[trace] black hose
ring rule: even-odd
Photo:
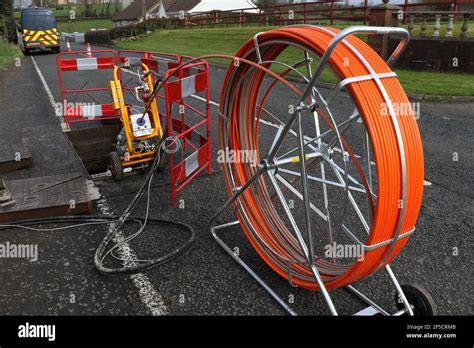
[[[61,223],[104,223],[109,222],[115,224],[114,228],[109,231],[98,247],[95,253],[94,260],[95,266],[99,272],[109,275],[126,274],[134,274],[149,270],[164,264],[180,256],[190,248],[195,238],[195,231],[191,226],[177,221],[137,217],[130,216],[131,212],[143,195],[147,186],[153,178],[154,173],[159,162],[163,151],[161,144],[160,149],[155,159],[145,180],[134,198],[129,205],[119,217],[115,216],[86,215],[80,216],[66,216],[41,218],[11,222],[0,225],[0,230],[8,229],[17,226],[28,226],[40,224]],[[130,265],[119,268],[113,268],[105,267],[102,262],[103,257],[107,251],[107,246],[117,234],[121,226],[125,223],[137,222],[137,221],[155,224],[165,224],[174,226],[180,229],[188,231],[190,236],[185,243],[167,254],[139,265]],[[129,260],[132,264],[135,260]]]
[[[112,221],[115,225],[108,232],[97,248],[94,257],[94,264],[98,271],[106,275],[127,274],[133,274],[142,272],[164,264],[176,258],[189,249],[195,238],[195,231],[190,226],[176,221],[142,218],[130,217],[131,212],[135,207],[143,195],[145,190],[152,180],[159,163],[164,150],[164,146],[166,139],[162,139],[159,145],[159,150],[145,180],[137,193],[129,205],[124,211],[120,217],[87,216],[79,217],[68,217],[70,216],[18,221],[8,225],[25,226],[41,223],[64,222],[72,222],[76,221],[87,222],[97,222]],[[181,228],[188,230],[191,235],[187,242],[180,247],[163,256],[140,265],[132,265],[119,268],[113,268],[105,267],[102,261],[107,252],[107,246],[119,232],[120,228],[124,223],[138,221],[169,224]],[[146,107],[142,117],[148,112],[152,101],[163,86],[159,81],[163,79],[161,75],[155,74],[158,78],[152,95]],[[0,224],[0,230],[8,227],[2,227]],[[133,263],[134,259],[129,262]],[[176,142],[172,141],[172,145]]]
[[[115,224],[114,228],[109,231],[98,247],[95,253],[94,260],[95,265],[98,271],[104,274],[110,275],[121,274],[133,274],[148,270],[163,264],[177,257],[189,248],[191,244],[194,240],[195,234],[194,230],[190,226],[174,221],[161,221],[169,224],[186,228],[191,234],[191,238],[181,247],[160,258],[153,260],[141,265],[136,265],[126,266],[119,268],[111,268],[103,266],[102,259],[106,252],[107,246],[117,234],[120,228],[125,222],[130,221],[130,213],[142,197],[146,188],[152,179],[159,163],[164,149],[160,142],[160,148],[154,161],[150,168],[149,172],[141,187],[129,205],[124,211]]]
[[[0,230],[10,229],[16,226],[29,226],[41,224],[64,223],[97,223],[110,221],[112,223],[119,220],[117,216],[85,215],[79,216],[65,216],[42,218],[18,221],[4,224],[9,226],[0,226]],[[142,265],[141,272],[164,264],[174,259],[182,254],[190,248],[195,238],[195,230],[189,225],[175,221],[149,218],[147,221],[152,224],[166,224],[175,226],[183,230],[187,230],[190,236],[186,242],[186,243],[169,253],[145,265]],[[142,222],[146,219],[139,217],[131,217],[124,223],[130,223],[138,221]],[[131,268],[123,268],[122,274],[133,274],[138,272]]]
[[[102,260],[106,254],[107,245],[109,244],[118,233],[120,228],[130,217],[131,212],[143,195],[147,186],[153,178],[155,172],[159,164],[165,148],[164,145],[167,139],[162,139],[159,145],[159,150],[146,178],[141,187],[129,205],[124,211],[118,220],[115,224],[114,228],[109,231],[97,248],[94,258],[95,265],[99,272],[110,275],[119,274],[129,274],[138,273],[155,267],[173,259],[180,255],[183,251],[187,249],[194,240],[195,232],[191,228],[192,236],[185,245],[186,249],[179,248],[163,257],[158,259],[153,260],[141,265],[125,266],[121,268],[108,268],[103,265]],[[147,113],[153,100],[163,85],[157,81],[151,97],[146,107],[142,117]],[[180,224],[172,221],[169,221],[170,224]],[[158,80],[162,80],[161,75]],[[191,229],[188,225],[187,228]]]

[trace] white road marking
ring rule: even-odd
[[[424,186],[432,186],[432,183],[426,180],[424,180]]]
[[[139,295],[141,301],[151,313],[152,315],[161,316],[167,314],[167,308],[161,295],[154,288],[149,278],[144,274],[140,273],[138,274],[130,275],[130,278],[135,287],[138,289]],[[56,114],[56,102],[47,83],[34,58],[31,57],[37,73],[41,81],[48,96],[51,106]],[[129,260],[124,264],[129,264],[133,262],[133,260],[137,258],[136,254],[132,248],[126,242],[117,250],[122,259]],[[111,215],[112,213],[111,209],[104,197],[97,202],[97,206],[103,215]],[[109,232],[113,227],[113,225],[109,225]],[[62,128],[64,122],[62,119]]]
[[[162,316],[167,314],[167,308],[161,296],[153,287],[150,280],[145,274],[139,273],[140,274],[129,275],[132,282],[139,291],[139,296],[142,302],[150,311],[154,316]],[[131,265],[135,265],[134,260],[138,259],[137,255],[128,243],[124,243],[117,249],[118,255],[121,259],[128,260],[123,264]],[[113,215],[110,207],[104,196],[97,202],[97,207],[104,216]],[[121,242],[121,232],[113,239],[114,243]],[[115,226],[111,224],[108,228],[109,233]]]
[[[51,105],[54,111],[55,110],[56,112],[56,103],[50,89],[45,80],[43,75],[38,66],[34,58],[35,57],[31,57],[33,63],[39,77],[45,89],[49,99]]]
[[[200,96],[193,94],[189,97],[195,98],[193,99],[199,100],[205,102],[206,102],[208,101],[204,98]],[[209,103],[211,105],[215,106],[219,108],[220,107],[219,103],[218,103],[214,101],[210,100]]]
[[[63,131],[68,131],[69,129],[67,125],[64,121],[64,119],[62,115],[57,115],[57,105],[53,95],[44,77],[35,60],[31,55],[31,58],[37,73],[39,77],[48,96],[48,98],[55,114],[57,116],[60,118],[61,127]]]

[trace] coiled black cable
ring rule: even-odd
[[[147,187],[149,188],[155,172],[165,147],[160,146],[160,150],[157,155],[144,182],[129,205],[119,217],[115,216],[86,215],[84,216],[68,216],[41,218],[13,222],[0,225],[0,230],[12,228],[20,228],[31,229],[27,226],[52,223],[79,223],[79,225],[67,226],[60,229],[65,229],[88,225],[110,224],[114,224],[97,248],[94,258],[94,264],[98,271],[106,275],[129,274],[133,274],[143,272],[167,263],[180,256],[190,248],[195,239],[195,230],[189,225],[176,221],[148,218],[148,208],[146,218],[130,216],[132,211],[142,197]],[[106,267],[103,263],[104,257],[108,255],[107,247],[120,232],[120,228],[126,223],[132,223],[135,222],[140,222],[142,231],[147,223],[156,224],[167,224],[186,231],[189,233],[189,237],[185,243],[168,253],[155,259],[144,262],[137,260],[128,260],[125,266],[117,268]],[[52,231],[55,229],[46,229],[42,231]]]

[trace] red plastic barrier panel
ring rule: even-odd
[[[83,122],[100,120],[117,119],[121,118],[120,111],[114,108],[112,95],[107,82],[113,80],[113,70],[118,64],[118,57],[115,51],[109,50],[96,50],[92,51],[64,52],[57,55],[57,67],[59,84],[61,96],[62,116],[64,120],[64,129],[69,131],[71,123]],[[88,71],[101,71],[105,73],[100,79],[96,76],[86,75]],[[103,85],[98,86],[98,79]]]
[[[183,145],[181,158],[172,153],[169,160],[172,192],[172,203],[175,208],[177,201],[177,194],[196,177],[207,169],[209,174],[212,170],[210,132],[210,105],[209,68],[207,62],[202,61],[176,69],[168,70],[165,76],[165,95],[168,137],[174,136],[181,140]],[[198,102],[191,103],[191,98],[197,95],[201,98]]]
[[[95,58],[85,58],[69,59],[59,60],[61,71],[74,71],[89,70],[110,69],[114,68],[115,61],[114,57],[99,57]]]

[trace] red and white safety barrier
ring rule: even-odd
[[[179,80],[169,82],[167,85],[167,97],[169,102],[173,103],[181,100],[194,94],[201,92],[207,88],[207,83],[208,75],[207,71],[205,71],[200,73],[183,78]]]
[[[107,50],[90,51],[90,45],[88,45],[88,51],[72,52],[64,52],[57,55],[57,67],[60,91],[63,108],[63,116],[65,124],[64,129],[70,129],[70,123],[120,118],[120,111],[115,109],[111,92],[107,82],[113,79],[113,68],[118,65],[118,57],[115,51]],[[95,81],[89,80],[90,75],[73,74],[74,72],[91,71],[95,70],[107,70],[110,72],[104,72],[100,75],[106,80],[99,87],[91,86]],[[85,102],[80,101],[80,96],[86,94]],[[65,87],[65,83],[70,86],[74,86],[74,89]],[[68,100],[72,94],[74,100]],[[96,102],[90,103],[92,97]],[[92,54],[99,55],[93,58]]]
[[[112,117],[117,115],[117,111],[116,111],[113,103],[109,104],[83,104],[71,106],[70,107],[66,106],[64,114],[65,118],[82,118],[93,119],[107,117]]]
[[[209,70],[207,62],[198,62],[184,67],[180,70],[172,69],[168,70],[165,76],[165,96],[168,136],[173,136],[177,137],[183,141],[183,152],[191,148],[191,153],[187,152],[185,159],[175,163],[171,153],[169,162],[170,168],[172,198],[173,206],[176,206],[177,194],[180,191],[196,177],[207,168],[209,174],[212,168],[210,140],[210,100],[209,77]],[[186,102],[187,98],[198,93],[204,93],[204,109],[191,105]],[[185,113],[190,113],[197,117],[187,118]],[[206,134],[202,135],[199,131],[205,128]],[[180,75],[180,78],[172,80],[171,77],[175,78]],[[172,114],[177,110],[179,110],[179,114]],[[180,107],[173,108],[173,103]],[[190,124],[192,118],[194,124]]]
[[[141,64],[145,64],[151,70],[155,71],[164,75],[168,70],[176,68],[182,64],[182,60],[180,56],[173,54],[162,53],[156,52],[148,52],[129,50],[120,50],[118,53],[120,62],[125,66],[134,67],[141,66]]]
[[[110,69],[114,69],[114,57],[98,57],[96,58],[87,58],[65,59],[59,61],[61,71],[76,71],[89,70]]]

